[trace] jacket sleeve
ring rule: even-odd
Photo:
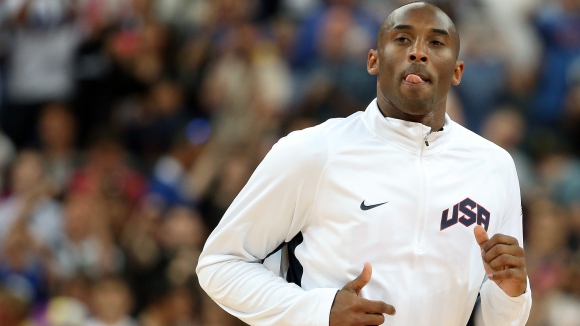
[[[216,228],[206,242],[196,270],[200,284],[210,297],[229,313],[252,325],[328,325],[331,306],[338,289],[317,289],[306,291],[293,283],[289,283],[263,266],[261,261],[281,244],[289,241],[307,226],[319,179],[326,160],[326,151],[310,136],[313,131],[302,131],[291,134],[277,143],[258,167],[246,185],[231,205]]]
[[[516,326],[525,325],[528,319],[532,303],[532,299],[529,279],[528,279],[526,292],[518,297],[511,297],[504,292],[494,281],[488,280],[486,276],[480,291],[480,302],[476,310],[476,325],[480,326],[484,325],[489,326],[501,326],[505,325]],[[504,166],[500,168],[499,173],[500,181],[503,182],[505,191],[505,209],[499,232],[497,232],[517,238],[519,245],[523,247],[522,215],[520,192],[516,170],[512,159],[506,151],[506,157]]]

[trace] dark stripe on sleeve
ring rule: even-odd
[[[301,287],[301,281],[303,273],[303,267],[296,257],[295,254],[295,250],[303,241],[303,236],[300,231],[288,244],[288,251],[289,267],[286,278],[288,282],[294,283]]]

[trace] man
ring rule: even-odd
[[[332,119],[318,126],[290,134],[275,145],[226,213],[222,221],[207,241],[197,269],[201,285],[223,308],[248,323],[256,325],[466,325],[474,308],[476,321],[484,325],[525,325],[531,305],[523,250],[519,187],[513,161],[507,152],[451,121],[445,113],[446,97],[451,85],[458,85],[465,65],[458,60],[459,38],[453,23],[439,8],[427,2],[416,2],[397,9],[384,21],[377,39],[377,50],[369,51],[367,67],[369,73],[377,76],[377,97],[364,112],[342,119]],[[288,266],[284,279],[267,270],[260,262],[285,242]]]

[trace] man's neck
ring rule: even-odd
[[[413,115],[406,113],[399,109],[394,105],[386,99],[382,98],[377,98],[377,104],[381,113],[385,117],[394,118],[396,119],[420,123],[424,125],[432,128],[432,131],[439,131],[443,128],[445,121],[445,109],[446,101],[443,101],[439,108],[433,110],[427,114],[423,115]]]

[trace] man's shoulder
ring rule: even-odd
[[[330,151],[338,146],[345,145],[351,142],[368,136],[372,134],[362,119],[362,112],[357,112],[345,118],[333,118],[315,126],[292,132],[280,140],[280,143],[284,143],[288,146],[297,146],[302,149],[319,150],[325,150]]]
[[[472,131],[454,122],[453,121],[456,132],[455,139],[456,141],[456,145],[467,150],[471,151],[477,155],[480,155],[492,161],[497,165],[502,166],[512,166],[514,165],[512,157],[505,149],[492,142]]]
[[[289,165],[297,165],[302,166],[306,164],[310,165],[314,164],[319,166],[325,164],[330,156],[338,150],[343,147],[365,137],[372,135],[362,120],[361,112],[358,112],[346,118],[334,118],[315,126],[292,132],[286,136],[281,138],[273,147],[269,155],[285,161]]]

